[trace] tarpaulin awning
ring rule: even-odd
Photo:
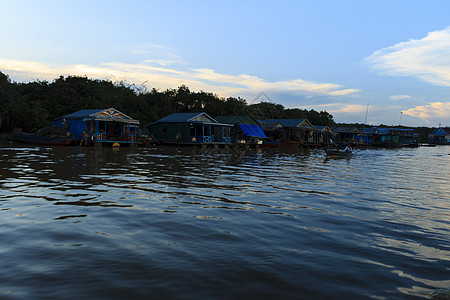
[[[267,138],[262,129],[259,125],[241,124],[239,124],[239,126],[245,135],[253,137]]]

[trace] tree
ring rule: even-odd
[[[257,119],[284,118],[305,118],[318,125],[334,125],[333,116],[324,111],[305,110],[297,108],[285,109],[282,105],[268,102],[248,105],[245,99],[232,97],[222,98],[210,92],[192,92],[186,85],[182,85],[175,89],[168,89],[161,91],[153,88],[150,92],[142,86],[136,86],[125,81],[112,82],[108,80],[90,79],[85,76],[61,76],[51,82],[43,81],[37,81],[26,83],[13,83],[6,74],[0,73],[0,132],[9,132],[15,127],[21,127],[26,131],[34,131],[51,123],[55,118],[75,112],[82,109],[97,109],[114,107],[144,124],[156,121],[170,114],[180,112],[205,112],[213,117],[221,115],[242,115],[249,114]]]
[[[283,118],[284,111],[284,107],[280,104],[276,104],[268,102],[259,102],[261,103],[253,104],[247,107],[247,112],[251,115],[256,119],[260,120],[269,119],[279,118]]]

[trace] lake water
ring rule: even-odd
[[[227,150],[180,148],[171,147],[114,149],[108,148],[49,147],[10,145],[0,148],[0,299],[427,299],[437,290],[450,287],[450,146],[392,150],[356,150],[352,158],[326,159],[322,150],[306,152],[250,151],[243,153]]]

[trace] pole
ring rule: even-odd
[[[369,107],[369,103],[368,103],[365,116],[364,124],[366,125],[367,121],[368,111]]]
[[[400,112],[400,117],[399,126],[401,126],[402,116],[403,112]]]

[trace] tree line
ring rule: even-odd
[[[180,112],[205,112],[212,117],[226,115],[239,115],[248,114],[257,119],[282,118],[305,118],[317,125],[335,125],[332,115],[325,111],[286,108],[279,104],[264,102],[249,105],[245,99],[232,97],[222,98],[215,94],[203,91],[194,92],[184,85],[177,88],[160,91],[154,88],[149,90],[143,86],[139,86],[122,81],[114,82],[109,80],[91,79],[84,76],[61,76],[51,82],[36,80],[28,83],[12,82],[7,74],[0,72],[0,132],[11,132],[15,127],[19,127],[26,131],[33,132],[45,126],[50,125],[55,118],[75,112],[82,109],[97,109],[113,107],[135,119],[140,120],[141,124],[145,124],[156,121],[170,114]]]

